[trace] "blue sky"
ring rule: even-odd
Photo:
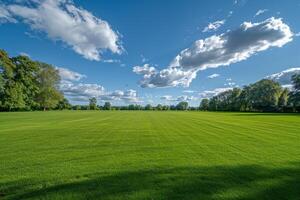
[[[47,0],[39,1],[31,0],[5,1],[1,0],[0,5],[0,47],[6,50],[10,55],[27,54],[33,59],[49,63],[59,68],[64,76],[61,87],[72,103],[79,104],[85,103],[90,96],[97,96],[99,103],[108,100],[117,105],[132,103],[175,104],[180,100],[187,100],[192,105],[198,105],[201,98],[209,96],[232,87],[241,87],[246,84],[252,83],[269,75],[293,68],[299,72],[300,60],[299,52],[300,42],[298,35],[300,31],[300,0],[283,1],[259,0],[196,1],[198,0],[181,1],[167,0],[163,1],[133,0],[124,1],[118,0],[91,0],[87,1],[79,0]],[[239,41],[248,41],[243,47],[238,43],[233,43],[227,46],[210,51],[201,46],[200,42],[195,45],[196,41],[202,40],[204,44],[213,46],[222,41],[228,42],[228,38]],[[231,51],[230,56],[219,51]],[[196,47],[205,52],[196,53]],[[271,32],[262,29],[270,26]],[[248,35],[238,33],[249,31]],[[241,23],[246,25],[241,29]],[[177,59],[178,63],[171,64]],[[77,21],[75,14],[79,14]],[[218,37],[212,39],[213,34]],[[186,48],[188,52],[181,52]],[[64,14],[68,17],[63,20]],[[250,22],[249,27],[245,23]],[[250,32],[252,28],[255,33]]]

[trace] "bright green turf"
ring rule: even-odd
[[[227,199],[241,199],[300,200],[300,115],[289,114],[219,113],[195,112],[153,112],[141,111],[137,112],[123,111],[118,112],[92,111],[64,111],[54,112],[0,113],[0,199],[145,199],[188,199]]]

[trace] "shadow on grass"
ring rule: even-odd
[[[10,191],[11,195],[5,196],[9,199],[156,199],[169,199],[173,200],[180,199],[205,199],[209,200],[218,199],[243,199],[290,200],[300,200],[300,164],[291,164],[285,168],[267,168],[256,166],[228,166],[210,167],[188,168],[160,169],[142,171],[126,172],[114,175],[106,176],[102,176],[95,174],[84,177],[85,179],[80,178],[73,182],[46,187],[29,191],[23,190],[22,194],[14,194],[14,183],[7,184],[6,190]]]

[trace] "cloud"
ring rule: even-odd
[[[255,17],[256,17],[263,14],[264,13],[268,11],[268,9],[261,9],[259,10],[258,10],[254,16]]]
[[[134,73],[143,75],[143,79],[140,82],[140,86],[145,88],[146,87],[152,88],[159,87],[173,87],[178,85],[182,85],[187,87],[196,76],[196,71],[191,70],[187,71],[184,71],[180,69],[174,68],[169,68],[162,70],[158,72],[155,68],[147,64],[143,65],[145,66],[137,66],[133,67],[133,71]]]
[[[257,53],[268,49],[272,47],[281,47],[291,41],[292,41],[293,34],[287,24],[283,23],[282,19],[273,17],[258,23],[245,22],[238,28],[219,35],[214,35],[205,39],[198,40],[189,48],[185,49],[179,53],[167,68],[160,71],[156,70],[153,66],[151,69],[151,73],[138,73],[143,75],[143,78],[140,82],[141,87],[170,87],[181,86],[188,87],[192,80],[195,78],[198,71],[205,70],[209,68],[216,68],[221,66],[225,66],[245,60]],[[133,71],[137,73],[136,70],[142,67],[136,66]]]
[[[57,69],[62,80],[71,81],[78,81],[84,78],[86,78],[86,76],[87,75],[81,74],[77,72],[72,71],[66,68],[55,67],[57,68],[55,69]]]
[[[5,6],[0,5],[0,23],[4,23],[8,22],[12,23],[16,23],[17,21],[11,14],[7,9]]]
[[[105,60],[101,60],[105,63],[119,63],[122,61],[115,59],[107,59]]]
[[[183,93],[194,93],[196,91],[190,90],[183,90]]]
[[[275,81],[281,84],[281,85],[285,85],[287,87],[292,84],[292,83],[291,79],[294,74],[300,74],[300,67],[298,68],[290,68],[281,72],[270,75],[266,77],[265,78]]]
[[[22,56],[25,56],[30,58],[31,57],[28,53],[22,52],[20,52],[21,57]]]
[[[220,74],[215,74],[217,73],[207,76],[207,78],[212,79],[216,78],[220,76]]]
[[[196,99],[196,97],[192,96],[183,95],[175,97],[174,97],[170,95],[163,95],[165,96],[161,96],[160,99],[163,100],[173,102],[187,101],[191,101]]]
[[[110,98],[112,100],[121,100],[127,103],[141,103],[142,101],[138,98],[137,93],[135,90],[130,89],[125,91],[117,90],[111,93],[109,93],[99,98]]]
[[[224,24],[226,20],[220,20],[218,21],[217,21],[210,23],[204,28],[202,32],[216,31],[218,29]]]
[[[98,97],[105,94],[104,93],[105,91],[103,86],[96,84],[77,83],[75,83],[67,81],[62,81],[60,85],[60,90],[67,96],[76,97],[80,97],[88,99],[92,97]]]
[[[111,92],[106,91],[104,87],[98,84],[76,83],[68,81],[62,81],[60,85],[60,90],[70,99],[74,101],[87,102],[90,98],[94,97],[98,99],[100,101],[121,101],[125,103],[140,103],[142,102],[139,98],[136,91],[131,89],[130,90],[126,90],[124,91],[118,90]]]
[[[234,89],[231,87],[227,87],[225,88],[218,88],[211,90],[207,90],[199,93],[199,96],[202,98],[210,98],[221,93],[226,91]]]
[[[1,12],[2,14],[0,18],[8,19],[7,14],[14,17],[14,20],[20,20],[27,24],[34,30],[45,32],[50,39],[62,41],[72,48],[75,52],[81,55],[86,59],[99,61],[101,58],[101,53],[105,50],[109,50],[113,53],[122,53],[122,47],[119,43],[119,36],[116,32],[112,30],[110,24],[103,20],[98,18],[88,11],[82,8],[79,8],[74,5],[73,1],[69,0],[43,0],[39,1],[33,0],[29,0],[31,6],[27,6],[24,4],[14,4],[6,5],[3,13],[3,7]]]
[[[133,72],[137,74],[144,75],[145,77],[149,77],[154,74],[158,72],[156,70],[153,66],[152,68],[149,64],[145,64],[142,66],[137,66],[133,67]]]
[[[224,86],[230,86],[231,87],[236,86],[236,83],[234,82],[227,82],[229,83],[225,83]]]

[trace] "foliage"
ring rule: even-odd
[[[176,109],[179,110],[187,110],[188,108],[188,102],[180,102],[176,105]]]
[[[264,79],[257,82],[244,87],[243,89],[235,88],[231,90],[226,91],[214,96],[210,99],[202,99],[199,109],[201,110],[218,111],[249,111],[272,112],[285,112],[300,111],[300,79],[300,75],[294,75],[293,78],[294,90],[290,92],[287,88],[282,88],[279,83],[275,82],[271,80]]]
[[[59,92],[58,88],[59,80],[60,82],[60,77],[57,70],[55,69],[51,66],[47,64],[43,63],[38,63],[39,67],[40,67],[40,71],[38,75],[38,82],[39,92],[36,98],[36,99],[39,104],[39,106],[45,110],[47,109],[51,109],[57,107],[58,103],[62,100],[63,100],[63,95]]]
[[[89,99],[89,109],[92,110],[96,110],[97,108],[97,99],[94,97],[93,97]]]
[[[60,77],[57,70],[50,65],[31,60],[29,57],[23,56],[19,56],[10,58],[4,50],[0,50],[0,110],[8,111],[27,110],[34,110],[42,108],[43,110],[55,108],[63,96],[58,89],[58,85],[60,81]]]
[[[109,102],[105,102],[103,108],[105,110],[111,110],[111,103]]]

